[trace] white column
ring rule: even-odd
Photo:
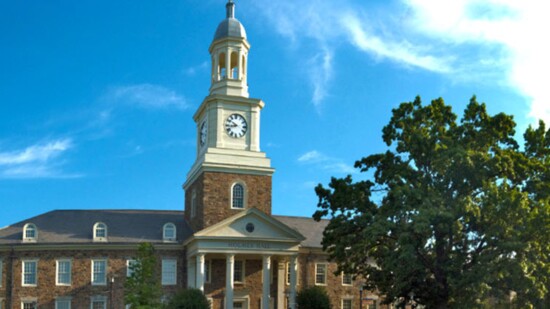
[[[289,303],[289,307],[292,309],[296,309],[296,303],[295,305],[296,297],[296,285],[297,281],[296,274],[297,262],[296,264],[297,257],[298,256],[294,255],[290,257],[290,263],[289,267],[290,273],[290,286]]]
[[[285,276],[286,263],[282,262],[278,262],[277,289],[277,309],[284,309],[285,303],[285,288],[286,274]]]
[[[243,55],[242,50],[239,50],[238,57],[238,80],[242,80],[243,76],[242,72],[243,68],[242,55]]]
[[[269,309],[270,297],[270,291],[271,263],[271,256],[263,256],[263,284],[262,305],[262,309]]]
[[[227,254],[226,257],[226,280],[225,303],[225,309],[233,309],[233,303],[234,271],[234,254]]]
[[[195,286],[195,265],[191,256],[188,256],[187,259],[187,287],[190,288],[194,288]]]
[[[204,254],[200,254],[196,256],[196,288],[200,289],[203,293],[204,292],[204,288],[205,268],[205,256]]]
[[[227,50],[226,53],[226,78],[229,79],[231,78],[231,55],[232,51],[231,50]]]

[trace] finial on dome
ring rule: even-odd
[[[234,4],[233,0],[228,0],[228,3],[226,5],[226,17],[229,18],[234,18],[235,2]]]

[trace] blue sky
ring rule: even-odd
[[[209,91],[209,48],[216,26],[225,16],[225,0],[103,1],[61,1],[0,1],[0,208],[0,226],[5,226],[53,209],[183,209],[182,183],[195,158],[196,134],[192,115]],[[271,159],[276,171],[273,177],[273,212],[277,214],[309,216],[315,211],[317,201],[313,188],[318,183],[327,183],[331,176],[360,175],[353,168],[354,161],[364,156],[386,150],[381,138],[381,128],[388,122],[392,108],[419,95],[426,101],[442,96],[459,115],[473,94],[488,105],[490,113],[505,112],[514,115],[520,132],[540,118],[550,121],[550,97],[547,74],[550,70],[550,45],[547,41],[548,5],[545,1],[403,0],[380,1],[348,0],[333,1],[323,0],[236,0],[236,16],[245,26],[251,46],[248,77],[250,96],[266,101],[261,120],[261,147]]]

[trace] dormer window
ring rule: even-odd
[[[166,223],[163,228],[163,240],[166,241],[175,241],[176,239],[176,226],[172,223]]]
[[[36,242],[38,234],[38,231],[35,225],[31,223],[27,223],[24,227],[23,230],[23,241],[28,242]]]
[[[107,230],[107,226],[105,223],[99,222],[95,224],[94,225],[93,229],[94,241],[107,241],[108,232]]]
[[[244,209],[245,207],[245,189],[242,183],[235,183],[232,188],[231,193],[232,194],[231,199],[231,208],[236,209]]]

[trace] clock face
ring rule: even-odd
[[[203,146],[205,145],[207,140],[207,136],[208,128],[206,120],[203,120],[203,121],[200,127],[200,145]]]
[[[228,135],[234,138],[239,138],[245,135],[247,131],[247,123],[244,117],[238,114],[233,114],[229,116],[225,122],[225,128]]]

